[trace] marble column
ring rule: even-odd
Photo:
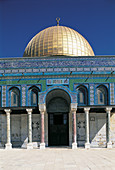
[[[45,104],[39,104],[39,108],[41,117],[41,138],[40,149],[45,149],[45,133],[44,120],[46,109],[46,108]]]
[[[5,109],[4,111],[6,112],[7,118],[7,143],[5,145],[5,149],[12,149],[11,139],[11,135],[10,122],[10,117],[11,109]]]
[[[32,109],[26,109],[26,110],[28,114],[28,140],[27,149],[33,149],[32,136]]]
[[[71,113],[72,111],[72,127],[73,131],[72,129],[73,136],[72,145],[72,149],[76,149],[77,147],[77,136],[76,123],[76,109],[72,109]]]
[[[70,110],[69,115],[69,146],[72,146],[73,139],[72,138],[72,112]]]
[[[86,138],[85,147],[86,149],[90,148],[89,135],[89,112],[90,108],[84,108],[85,113],[85,117],[86,131]]]
[[[47,147],[48,145],[48,113],[46,111],[45,116],[45,126],[44,124],[45,128],[45,142]]]
[[[106,125],[107,139],[107,148],[112,148],[112,145],[110,133],[110,116],[112,108],[113,107],[106,107],[107,121],[106,122],[107,124]]]

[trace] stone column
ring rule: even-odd
[[[27,149],[33,149],[32,138],[32,109],[26,109],[26,110],[28,114],[28,140]]]
[[[40,149],[45,149],[45,138],[44,140],[45,135],[45,131],[44,128],[45,130],[44,125],[44,116],[46,111],[46,107],[45,104],[39,104],[39,108],[41,116],[41,138]]]
[[[45,141],[47,147],[48,145],[48,113],[46,111],[45,116]]]
[[[86,119],[85,117],[86,130],[86,138],[85,147],[86,149],[90,148],[89,135],[89,112],[90,108],[84,108],[85,114]]]
[[[73,139],[72,138],[72,112],[70,110],[69,115],[69,146],[72,146]]]
[[[72,144],[72,149],[76,149],[77,147],[77,135],[76,122],[76,115],[77,105],[76,105],[73,103],[71,103],[71,107],[72,117],[72,135],[73,133],[72,137],[73,135]]]
[[[113,107],[106,107],[107,119],[106,124],[107,122],[106,126],[107,138],[107,148],[112,148],[112,145],[110,133],[110,116],[112,108]]]
[[[7,118],[7,143],[5,145],[5,149],[12,149],[11,139],[11,135],[10,122],[10,115],[11,111],[12,110],[8,109],[3,110],[6,112]]]

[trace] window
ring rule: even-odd
[[[13,103],[16,104],[17,102],[17,96],[14,92],[13,94]]]
[[[99,86],[97,89],[97,98],[98,104],[102,105],[100,104],[105,105],[107,104],[108,93],[107,92],[107,88],[103,86]]]
[[[37,91],[33,90],[32,89],[31,96],[31,105],[36,106],[37,106],[37,103],[38,99],[37,101],[38,96]]]
[[[84,86],[81,86],[77,88],[78,94],[77,101],[78,99],[78,105],[86,105],[88,103],[87,90]]]
[[[20,98],[20,96],[19,89],[15,88],[12,88],[10,91],[11,99],[10,97],[11,105],[12,106],[19,106]]]
[[[104,101],[104,96],[102,92],[100,92],[100,103],[103,103]]]
[[[84,96],[83,92],[80,91],[78,95],[79,95],[79,103],[84,103]]]
[[[38,88],[34,86],[35,87],[31,87],[29,90],[29,96],[30,94],[29,103],[31,106],[38,106],[38,95],[39,89]]]

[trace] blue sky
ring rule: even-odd
[[[47,27],[51,26],[56,25],[56,17],[61,17],[60,25],[68,26],[74,29],[83,35],[89,42],[93,48],[95,55],[115,55],[115,0],[57,0],[59,1],[53,0],[0,0],[0,57],[22,57],[24,50],[30,39],[40,31]]]

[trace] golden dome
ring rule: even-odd
[[[94,53],[90,45],[86,39],[76,31],[70,28],[63,26],[53,26],[45,29],[40,32],[35,36],[30,41],[25,49],[23,57],[32,57],[49,56],[61,55],[68,56],[94,56]]]

